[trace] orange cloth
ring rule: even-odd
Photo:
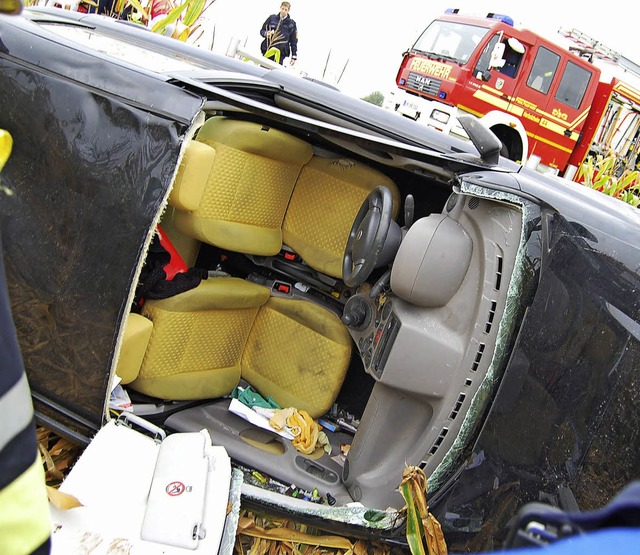
[[[270,420],[270,424],[277,430],[285,428],[294,435],[293,446],[300,452],[307,455],[313,453],[319,444],[329,455],[331,452],[331,446],[325,433],[321,431],[320,427],[316,421],[312,419],[306,411],[302,410],[300,411],[292,407],[284,409],[276,410],[273,416]]]

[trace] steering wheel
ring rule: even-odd
[[[343,260],[343,280],[347,286],[352,287],[364,283],[374,269],[384,246],[393,219],[392,215],[393,199],[391,191],[386,186],[379,186],[371,191],[360,208],[352,226],[347,243]]]

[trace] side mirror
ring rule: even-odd
[[[0,0],[0,13],[5,14],[18,15],[22,10],[22,5],[21,0]]]

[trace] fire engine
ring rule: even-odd
[[[630,84],[640,77],[640,66],[575,29],[561,31],[558,41],[551,41],[529,30],[517,28],[509,16],[491,13],[484,17],[461,15],[458,10],[449,10],[429,25],[410,49],[405,52],[396,79],[397,89],[386,100],[385,107],[445,132],[466,136],[456,118],[460,112],[477,116],[496,134],[503,144],[502,155],[537,169],[573,178],[579,166],[588,154],[613,152],[628,166],[635,166],[640,140],[640,87]]]

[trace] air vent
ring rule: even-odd
[[[471,197],[468,203],[468,207],[470,210],[474,210],[475,209],[479,206],[480,200],[478,197]]]
[[[492,301],[489,313],[486,324],[485,325],[485,333],[487,333],[488,334],[491,330],[493,321],[494,321],[496,311],[497,303],[496,301]]]
[[[473,372],[477,371],[480,362],[485,348],[485,344],[481,343],[480,343],[473,363],[471,369]]]
[[[430,448],[429,454],[432,455],[436,452],[438,448],[442,443],[448,432],[448,428],[444,427],[446,428],[443,428],[431,449]]]
[[[455,419],[459,412],[461,408],[466,396],[464,393],[460,393],[460,394],[452,411],[449,418],[452,420]]]
[[[497,258],[497,265],[496,278],[495,287],[496,291],[499,291],[501,286],[502,275],[503,269],[503,259],[500,255]]]

